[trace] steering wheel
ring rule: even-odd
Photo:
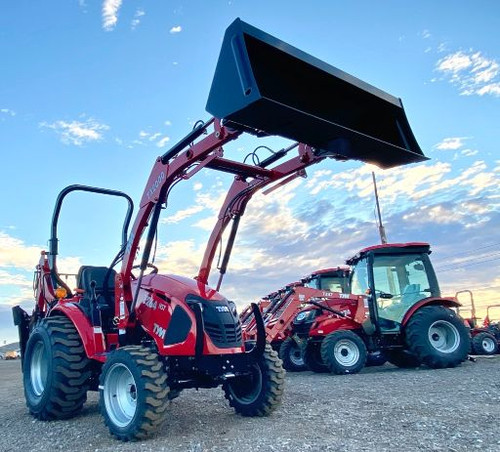
[[[146,267],[148,268],[152,268],[152,271],[148,274],[157,274],[159,270],[158,269],[155,265],[151,263],[147,263]],[[142,267],[140,265],[136,265],[132,267],[132,270]],[[131,272],[131,277],[133,280],[137,279],[135,275]]]

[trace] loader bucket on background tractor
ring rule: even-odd
[[[335,156],[341,159],[354,159],[375,164],[383,168],[427,160],[413,135],[400,100],[236,18],[226,31],[210,92],[206,108],[208,112],[225,121],[230,126],[260,134],[277,135],[304,143],[316,148],[319,153]]]

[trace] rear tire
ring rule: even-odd
[[[108,358],[102,369],[100,380],[100,398],[99,403],[100,411],[111,434],[120,440],[125,441],[143,439],[154,433],[165,419],[169,392],[169,388],[167,384],[167,375],[157,354],[148,348],[140,346],[124,346],[110,353]]]
[[[470,345],[470,339],[469,334],[463,322],[452,310],[442,306],[425,306],[416,311],[410,319],[405,329],[406,341],[409,351],[425,364],[432,368],[442,368],[455,367],[466,360]]]
[[[357,373],[362,370],[366,362],[367,352],[366,347],[362,339],[356,333],[346,330],[333,332],[326,336],[321,345],[321,353],[322,361],[332,373],[339,375]]]
[[[293,338],[289,337],[282,343],[280,348],[279,355],[280,358],[283,362],[283,366],[286,371],[295,372],[299,372],[307,370],[307,366],[305,365],[301,348]]]
[[[282,362],[279,358],[277,353],[273,349],[267,343],[263,354],[251,368],[251,374],[247,376],[236,377],[228,382],[223,384],[223,389],[231,407],[233,407],[235,411],[243,416],[254,417],[258,416],[260,417],[269,415],[281,402],[285,378],[285,372],[282,366]]]
[[[91,375],[90,362],[85,353],[81,338],[72,322],[66,317],[43,318],[31,331],[24,354],[23,365],[23,379],[26,402],[30,412],[34,417],[40,420],[65,419],[75,416],[81,409],[86,400],[86,394],[89,387],[89,379]]]
[[[487,332],[480,332],[472,338],[472,349],[475,354],[480,355],[492,355],[498,352],[498,344],[496,338],[491,334]]]
[[[328,367],[324,363],[321,356],[321,342],[309,342],[306,347],[304,351],[303,358],[306,365],[308,369],[316,373],[324,373],[329,372]]]

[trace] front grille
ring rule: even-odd
[[[314,322],[314,320],[311,321],[303,322],[297,324],[293,323],[293,333],[297,334],[298,336],[302,338],[304,337],[308,337],[310,329],[311,329],[312,325]]]
[[[241,347],[242,343],[242,330],[240,321],[238,316],[233,316],[227,300],[218,300],[216,301],[206,300],[194,294],[190,294],[185,298],[188,304],[198,303],[202,305],[202,316],[204,329],[215,346],[221,348]]]
[[[242,337],[242,332],[240,324],[222,323],[219,324],[206,321],[204,323],[205,330],[214,344],[215,345],[222,348],[228,347],[239,346],[241,345]]]

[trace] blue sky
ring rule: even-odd
[[[16,340],[10,312],[12,304],[33,307],[31,281],[40,250],[46,248],[55,198],[61,189],[73,182],[123,190],[138,202],[155,158],[188,132],[196,120],[210,118],[204,109],[224,30],[237,17],[403,100],[410,124],[429,162],[384,171],[356,162],[324,162],[308,169],[308,176],[266,196],[255,196],[245,214],[222,292],[242,305],[320,267],[338,265],[360,248],[378,242],[370,171],[376,171],[385,226],[390,241],[430,241],[434,262],[444,294],[471,288],[479,305],[499,303],[500,275],[500,155],[498,147],[500,115],[500,4],[496,1],[314,1],[217,1],[47,0],[43,2],[5,1],[0,4],[0,196],[0,343]],[[221,200],[230,178],[205,172],[175,189],[162,221],[157,260],[164,271],[194,276]],[[81,264],[107,265],[119,247],[123,204],[79,193],[66,200],[60,223],[60,271],[76,272]],[[226,150],[241,159],[260,143],[280,148],[281,140],[245,138]]]

